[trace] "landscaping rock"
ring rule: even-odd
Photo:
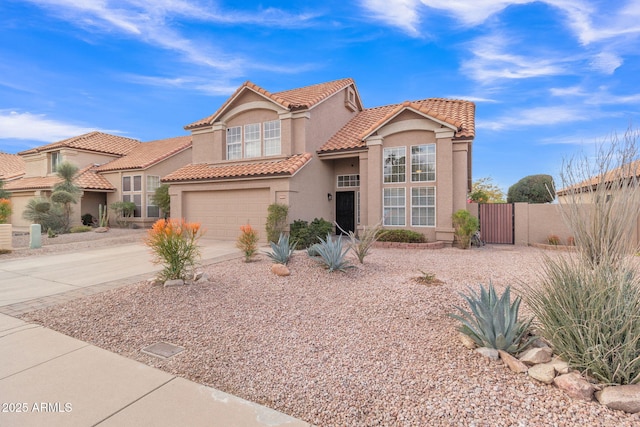
[[[546,384],[552,384],[556,375],[555,367],[550,363],[542,363],[531,366],[528,370],[528,375],[532,378],[538,381],[542,382]]]
[[[203,271],[199,270],[194,273],[193,278],[194,281],[198,281],[205,273]]]
[[[559,357],[558,356],[554,356],[551,361],[550,363],[554,366],[555,369],[558,374],[568,374],[570,371],[568,364]]]
[[[536,347],[525,351],[519,358],[520,361],[526,364],[531,365],[550,362],[552,357],[552,352],[551,348],[547,347]]]
[[[273,273],[279,276],[289,276],[290,274],[290,270],[285,265],[281,264],[273,264],[271,268],[272,273]]]
[[[185,281],[181,279],[175,279],[173,280],[168,280],[164,282],[164,287],[178,286],[182,286],[185,285]]]
[[[601,404],[606,406],[611,409],[623,411],[629,413],[636,413],[640,412],[640,384],[634,384],[632,385],[624,385],[607,387],[602,390],[595,393],[595,397]]]
[[[98,227],[94,229],[94,232],[99,233],[105,233],[109,231],[109,228],[105,227]]]
[[[526,365],[516,358],[510,354],[502,350],[498,351],[500,357],[503,361],[513,372],[520,373],[526,373],[529,369],[527,365]]]
[[[200,284],[208,282],[210,279],[210,278],[209,274],[205,273],[204,273],[197,279],[196,279],[195,283]]]
[[[148,279],[147,280],[147,284],[153,286],[158,285],[162,283],[157,277],[152,277]]]
[[[555,385],[568,395],[573,398],[586,400],[589,401],[593,400],[593,396],[595,389],[594,385],[585,380],[579,373],[574,372],[558,376],[554,380]]]
[[[467,335],[463,333],[459,333],[459,338],[463,345],[465,347],[472,350],[476,348],[477,346],[475,342]]]
[[[475,351],[484,356],[488,358],[496,360],[499,359],[499,355],[498,350],[484,347],[480,347],[475,350]]]

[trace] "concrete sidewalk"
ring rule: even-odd
[[[147,248],[137,244],[92,250],[77,254],[46,255],[8,261],[0,264],[0,312],[0,341],[0,426],[258,426],[309,426],[309,424],[268,408],[198,384],[115,354],[35,324],[30,324],[6,314],[16,314],[139,281],[151,276],[159,268],[151,264]],[[241,255],[231,242],[203,241],[203,265]]]

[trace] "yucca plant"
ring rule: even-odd
[[[535,337],[523,342],[523,338],[531,324],[532,318],[522,322],[518,321],[518,314],[521,298],[517,297],[512,304],[510,298],[510,287],[507,287],[502,296],[498,296],[491,282],[487,290],[481,284],[479,295],[471,290],[471,295],[462,295],[472,311],[467,311],[457,306],[454,306],[462,315],[452,314],[449,315],[463,323],[458,330],[471,338],[478,346],[491,348],[506,351],[511,354],[515,354],[524,350],[534,341]]]
[[[318,261],[324,263],[330,272],[338,270],[339,271],[343,271],[354,266],[350,262],[344,258],[350,249],[350,247],[343,249],[342,238],[340,235],[337,239],[333,239],[330,233],[326,236],[326,240],[320,239],[320,243],[314,245],[318,256]]]
[[[291,256],[292,255],[296,245],[296,241],[290,242],[289,236],[282,233],[279,234],[278,243],[270,242],[272,252],[266,252],[266,255],[272,259],[274,263],[278,263],[286,265],[289,261]]]
[[[335,226],[344,233],[348,235],[349,241],[349,245],[361,264],[364,263],[364,259],[369,253],[371,248],[376,241],[387,232],[383,230],[381,221],[372,227],[367,227],[365,226],[359,236],[356,236],[355,232],[351,230],[347,232],[339,226],[336,221]]]

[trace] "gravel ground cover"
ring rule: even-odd
[[[270,273],[270,261],[264,254],[250,264],[238,259],[206,267],[210,283],[167,288],[140,283],[28,314],[22,317],[114,352],[186,378],[265,405],[320,426],[640,426],[640,417],[608,409],[595,402],[574,401],[556,388],[538,383],[522,374],[511,373],[500,361],[491,361],[463,347],[457,338],[456,321],[448,317],[453,304],[464,304],[458,293],[492,280],[498,289],[521,282],[535,283],[540,261],[539,250],[523,247],[484,247],[464,251],[453,248],[434,250],[375,249],[364,263],[344,273],[328,273],[302,252],[296,252],[290,264],[291,276],[280,278]],[[185,347],[185,351],[165,361],[145,354],[140,349],[161,341]],[[434,274],[445,283],[428,287],[415,281],[422,271]]]

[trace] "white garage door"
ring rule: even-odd
[[[240,232],[240,226],[248,223],[258,231],[261,240],[266,240],[265,226],[269,201],[269,189],[249,189],[245,190],[205,191],[183,193],[183,212],[186,219],[192,222],[200,222],[207,230],[205,237],[226,240],[236,240]]]

